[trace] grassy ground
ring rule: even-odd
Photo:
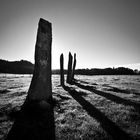
[[[121,82],[117,82],[121,79],[113,78],[107,79],[99,77],[94,79],[90,77],[75,77],[78,79],[75,84],[71,85],[67,85],[64,87],[59,86],[59,76],[53,76],[53,97],[55,104],[54,110],[55,124],[55,130],[56,140],[74,140],[72,139],[81,140],[96,140],[129,139],[133,139],[137,140],[140,139],[140,92],[136,90],[135,86],[140,83],[139,81],[135,83],[131,80],[131,86],[129,85],[130,81],[126,83],[126,81],[121,80]],[[24,89],[19,91],[18,97],[17,95],[17,89],[12,93],[13,89],[6,88],[1,89],[2,92],[7,92],[1,94],[1,99],[5,99],[5,104],[1,104],[0,125],[0,135],[2,140],[8,132],[14,122],[14,118],[11,114],[15,115],[14,112],[19,109],[24,100],[26,96],[25,89],[28,89],[29,84],[25,86],[23,85],[19,89]],[[9,95],[10,99],[7,97],[6,99],[6,94]],[[113,83],[111,80],[113,79]]]
[[[56,127],[56,138],[59,139],[96,139],[94,140],[103,139],[140,139],[140,101],[139,103],[140,93],[132,92],[114,87],[108,87],[99,88],[98,84],[86,82],[79,80],[73,85],[68,85],[63,89],[62,87],[58,87],[59,89],[59,94],[55,95],[54,93],[54,97],[58,101],[58,105],[55,109]]]

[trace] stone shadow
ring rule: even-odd
[[[108,84],[103,84],[104,87],[108,87],[111,88],[106,90],[109,91],[118,92],[116,93],[120,92],[119,93],[129,94],[132,92],[130,90],[126,89],[120,89],[116,87],[111,86]],[[77,80],[78,79],[74,79],[73,85],[75,82],[78,83],[76,82],[80,83],[78,82],[85,84],[89,84],[89,82],[84,81],[79,79]],[[86,87],[93,88],[94,84],[95,86],[99,84],[96,83],[90,83],[90,85],[89,85]],[[139,93],[135,91],[133,91],[133,95],[134,94],[138,96],[140,96],[140,93]]]
[[[127,133],[122,130],[113,122],[109,119],[101,112],[90,103],[84,99],[80,94],[79,96],[79,92],[78,92],[74,89],[67,86],[62,87],[67,91],[68,91],[69,94],[84,108],[82,109],[85,109],[90,116],[95,119],[99,122],[100,122],[100,123],[102,127],[108,134],[112,136],[113,140],[121,140],[123,139],[132,140],[132,139]]]
[[[139,103],[125,99],[122,98],[118,96],[114,95],[110,93],[105,92],[97,90],[92,86],[88,85],[86,85],[76,82],[73,83],[80,88],[90,91],[96,94],[104,97],[116,103],[125,105],[132,106],[140,113],[140,103]]]
[[[49,103],[47,103],[43,101],[41,102],[34,101],[29,103],[28,102],[25,106],[24,104],[18,114],[17,119],[16,117],[15,122],[12,127],[6,138],[6,140],[11,140],[15,139],[20,140],[44,140],[48,139],[55,140],[55,129],[54,118],[53,105]]]

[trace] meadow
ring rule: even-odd
[[[137,140],[140,139],[140,76],[122,75],[117,75],[87,76],[75,75],[75,83],[71,85],[67,84],[63,87],[60,86],[60,75],[52,75],[52,85],[54,105],[55,130],[56,140],[74,140],[72,139],[81,140],[98,140],[129,139],[133,139]],[[24,75],[4,74],[0,74],[0,139],[4,140],[6,136],[11,128],[17,115],[17,113],[20,109],[26,98],[28,89],[31,81],[32,75]]]

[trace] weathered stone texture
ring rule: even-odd
[[[45,19],[40,19],[38,27],[37,37],[35,49],[35,67],[33,76],[30,87],[28,92],[28,96],[27,99],[30,100],[46,100],[46,101],[50,99],[52,95],[51,77],[51,54],[52,36],[52,30],[51,23],[48,23],[50,22],[43,20]]]
[[[60,82],[61,86],[64,86],[64,58],[62,53],[60,56]]]
[[[69,56],[68,65],[67,78],[67,83],[71,83],[72,77],[72,66],[73,58],[70,52],[69,51]]]

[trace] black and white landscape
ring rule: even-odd
[[[0,140],[92,140],[140,140],[140,46],[140,0],[45,0],[3,0],[0,4]]]

